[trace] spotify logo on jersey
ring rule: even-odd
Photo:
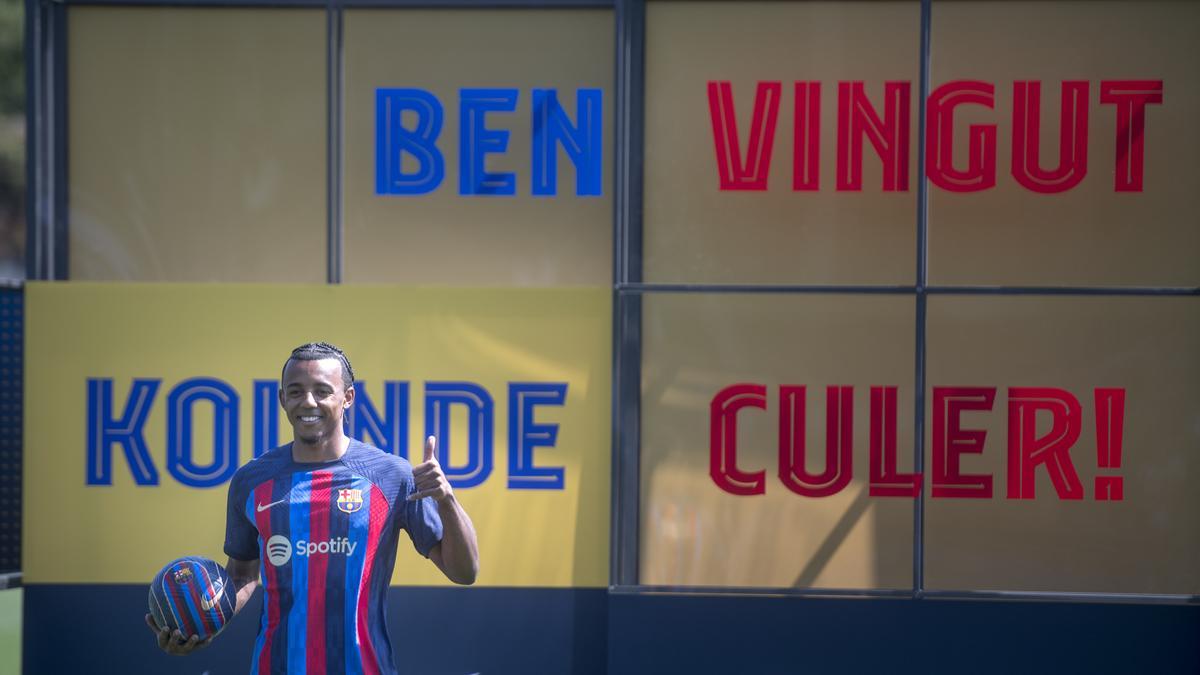
[[[357,546],[357,542],[352,542],[346,537],[340,537],[318,542],[301,540],[296,542],[294,548],[294,554],[298,556],[331,555],[340,555],[349,556],[353,554]],[[286,536],[277,534],[269,538],[266,544],[267,559],[276,567],[288,564],[293,554],[293,545]]]
[[[287,537],[278,534],[269,538],[266,544],[267,559],[275,566],[281,566],[289,562],[292,555],[292,550],[291,543]]]

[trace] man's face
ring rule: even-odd
[[[306,444],[314,445],[336,436],[342,427],[343,413],[354,400],[354,387],[348,390],[344,387],[341,363],[337,358],[316,360],[290,360],[284,370],[280,401],[293,428],[295,439]]]

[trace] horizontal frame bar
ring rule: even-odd
[[[766,293],[851,293],[874,294],[913,294],[917,292],[915,286],[824,285],[791,285],[745,284],[665,283],[620,283],[613,285],[616,292],[624,294],[649,293]]]
[[[116,7],[165,7],[190,8],[326,8],[328,4],[325,0],[57,0],[58,4],[69,6]]]
[[[695,586],[647,585],[617,585],[609,588],[609,593],[617,595],[663,595],[790,597],[879,598],[954,601],[1006,601],[1168,605],[1187,605],[1200,604],[1200,595],[1169,594],[1010,591],[944,590],[926,590],[918,592],[906,589],[845,589]]]
[[[928,294],[955,295],[1064,295],[1087,296],[1149,296],[1153,295],[1184,296],[1200,295],[1200,288],[1184,287],[1058,287],[1046,286],[1030,287],[1018,286],[1014,287],[1000,286],[945,286],[941,287],[931,286],[925,289]]]
[[[1200,287],[1065,287],[1043,286],[928,286],[920,290],[915,286],[861,285],[813,285],[757,284],[673,283],[618,283],[613,286],[618,293],[765,293],[769,294],[792,293],[898,294],[957,295],[1043,295],[1066,296],[1200,296]]]
[[[609,593],[617,595],[648,595],[652,594],[681,595],[787,597],[824,597],[913,599],[914,593],[907,589],[849,589],[741,587],[696,586],[650,585],[616,585],[609,588]]]
[[[344,0],[333,4],[341,8],[459,9],[466,8],[488,9],[493,8],[515,9],[600,8],[612,9],[616,4],[613,0]],[[69,6],[158,7],[224,8],[238,7],[253,8],[327,8],[331,4],[325,0],[57,0],[56,4]]]
[[[615,8],[615,0],[445,0],[343,0],[342,7],[349,8],[399,8],[422,9],[470,8],[487,9],[611,9]]]
[[[938,591],[924,590],[923,599],[940,600],[977,600],[1062,602],[1085,603],[1178,605],[1200,604],[1200,595],[1172,594],[1160,594],[1065,592],[1007,591]]]

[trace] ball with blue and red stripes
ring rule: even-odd
[[[185,636],[197,635],[203,640],[216,635],[234,615],[236,593],[227,571],[218,563],[208,558],[193,556],[174,560],[162,568],[151,583],[149,595],[149,607],[151,615],[158,626],[179,631]]]

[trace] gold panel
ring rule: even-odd
[[[533,286],[609,284],[612,277],[613,15],[610,10],[348,10],[345,14],[345,280],[353,282],[382,282]],[[423,195],[376,195],[376,90],[380,88],[413,88],[428,91],[442,104],[443,122],[436,144],[444,160],[444,177],[436,190]],[[577,196],[575,165],[559,150],[557,196],[532,196],[532,90],[557,88],[559,102],[574,125],[580,123],[576,108],[577,89],[602,88],[602,190],[600,196]],[[486,128],[510,132],[506,152],[486,155],[486,171],[515,173],[514,196],[459,195],[460,88],[516,88],[515,111],[489,113]]]
[[[928,312],[928,381],[932,387],[994,387],[993,404],[934,421],[937,393],[930,391],[927,444],[937,446],[938,425],[946,429],[943,441],[962,443],[964,433],[986,431],[981,452],[957,452],[960,474],[992,476],[992,496],[979,498],[931,498],[926,501],[925,579],[927,588],[1196,594],[1200,589],[1200,493],[1193,484],[1200,467],[1200,299],[1192,297],[931,297]],[[1096,482],[1119,477],[1121,500]],[[1009,468],[1013,455],[1032,467],[1032,477],[1019,466]],[[1123,408],[1103,391],[1123,391]],[[1016,388],[1060,390],[1038,393]]]
[[[930,186],[930,283],[977,285],[1095,285],[1196,286],[1200,278],[1200,125],[1200,3],[1175,1],[965,2],[938,0],[933,7],[932,86],[955,80],[977,80],[994,86],[994,109],[965,104],[953,110],[954,164],[959,171],[967,168],[969,126],[992,125],[996,128],[995,187],[963,194]],[[1037,159],[1049,182],[1059,164],[1063,81],[1086,82],[1074,111],[1087,114],[1086,173],[1072,188],[1046,194],[1027,188],[1013,176],[1016,82],[1040,81],[1040,114]],[[1104,82],[1161,81],[1160,103],[1148,102],[1144,108],[1142,150],[1118,142],[1119,104],[1103,100]],[[1117,189],[1118,180],[1132,177],[1141,152],[1142,190]],[[1032,134],[1024,133],[1020,166],[1030,166]],[[1067,188],[1076,177],[1064,174],[1058,188]],[[1021,110],[1038,111],[1026,95]]]
[[[68,86],[70,278],[76,280],[321,282],[326,280],[326,142],[325,14],[323,10],[70,7],[68,11]]]
[[[906,296],[760,295],[651,295],[644,297],[644,356],[642,368],[640,579],[642,584],[753,587],[908,588],[912,580],[913,498],[872,496],[868,484],[871,429],[870,388],[896,386],[896,466],[905,473],[913,467],[912,390],[914,348],[913,299]],[[793,439],[803,418],[804,456],[793,464],[815,475],[826,471],[827,390],[831,386],[852,386],[852,428],[849,474],[839,489],[833,480],[827,496],[807,496],[791,489],[780,476],[780,426],[786,418]],[[736,457],[732,468],[749,473],[761,472],[761,494],[738,494],[718,486],[711,474],[712,405],[723,393],[742,383],[761,386],[763,408],[745,407],[736,413]],[[786,386],[806,386],[804,416],[781,403]]]
[[[920,21],[919,2],[651,2],[647,4],[644,235],[645,280],[656,282],[876,284],[913,284],[916,264],[916,178]],[[908,139],[908,161],[896,169],[907,174],[906,190],[884,191],[884,164],[869,140],[863,140],[861,190],[838,190],[838,103],[840,81],[863,83],[863,92],[881,118],[885,116],[885,81],[908,83],[907,124],[895,121],[899,137]],[[765,190],[721,190],[720,155],[751,168],[752,125],[758,82],[779,82],[776,120],[762,128],[775,130],[769,168],[761,172]],[[820,82],[818,152],[817,190],[794,190],[794,176],[813,178],[806,162],[795,172],[796,110],[811,112],[806,104],[797,105],[796,82]],[[708,84],[728,82],[738,142],[737,152],[719,153]]]

